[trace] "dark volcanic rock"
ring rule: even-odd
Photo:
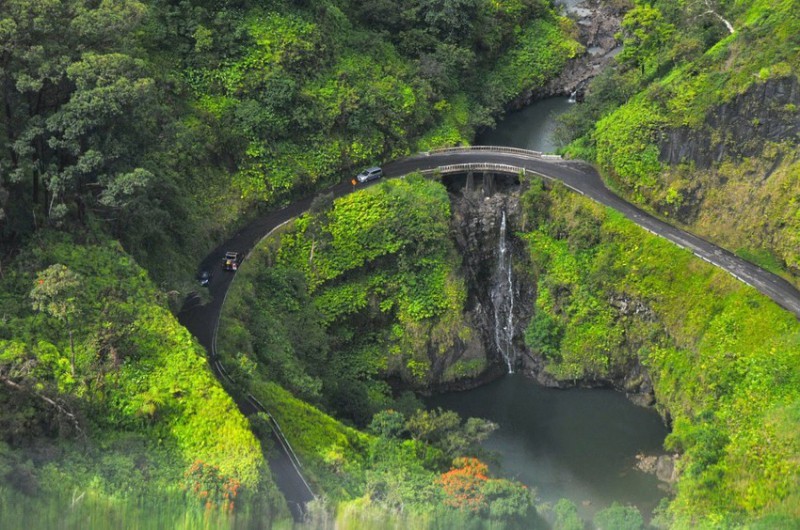
[[[800,138],[800,86],[796,77],[788,77],[755,84],[743,94],[709,112],[700,128],[679,127],[663,134],[660,144],[660,160],[671,165],[690,162],[700,169],[706,169],[728,157],[736,159],[759,155],[767,141],[790,141],[796,143]]]
[[[568,96],[574,94],[579,102],[589,81],[603,70],[621,49],[614,35],[619,32],[622,14],[600,0],[588,0],[572,8],[566,9],[566,14],[575,21],[579,32],[578,40],[585,48],[584,53],[569,61],[559,76],[538,89],[525,91],[510,104],[511,109],[521,108],[538,99],[553,96]]]
[[[519,193],[513,190],[502,193],[493,193],[487,196],[483,190],[465,191],[452,195],[452,223],[455,240],[462,257],[462,267],[468,286],[467,308],[481,335],[481,341],[492,364],[506,364],[495,344],[494,333],[496,323],[490,291],[498,259],[498,245],[502,216],[505,211],[507,226],[507,241],[511,249],[512,261],[516,262],[524,255],[521,244],[516,240],[514,234],[517,229],[520,216]],[[513,287],[515,298],[521,302],[515,305],[514,318],[514,345],[518,355],[524,348],[523,334],[532,310],[532,287],[517,275]]]

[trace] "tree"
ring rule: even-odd
[[[453,461],[453,468],[441,476],[440,481],[446,495],[445,504],[460,510],[478,514],[489,509],[482,488],[488,480],[488,467],[478,459],[472,458],[458,458]]]
[[[394,438],[399,436],[404,430],[404,425],[405,419],[402,413],[390,409],[388,410],[383,410],[375,414],[369,426],[370,431],[379,436],[387,438]]]
[[[63,324],[69,335],[71,358],[70,362],[72,375],[75,376],[75,353],[73,333],[73,324],[81,312],[77,299],[81,290],[82,283],[80,275],[72,271],[62,264],[54,264],[37,274],[34,286],[30,293],[33,309],[44,312]]]
[[[475,515],[488,516],[493,519],[502,520],[518,520],[526,516],[533,504],[533,498],[529,491],[523,484],[505,479],[489,478],[487,465],[475,458],[456,458],[451,469],[440,477],[439,481],[444,491],[446,505]]]
[[[47,174],[51,199],[47,209],[48,217],[55,213],[54,206],[76,200],[81,218],[84,200],[97,201],[108,207],[121,207],[139,191],[145,189],[153,176],[149,171],[129,165],[128,160],[135,160],[144,152],[142,124],[148,123],[147,113],[154,107],[148,103],[153,93],[154,80],[145,75],[144,62],[120,53],[102,54],[88,53],[67,68],[67,77],[75,86],[70,98],[45,122],[49,135],[48,144],[59,161]]]
[[[482,487],[482,491],[489,506],[489,515],[492,519],[505,520],[520,520],[526,517],[533,504],[534,497],[529,489],[524,485],[518,482],[504,479],[493,479],[486,482]]]
[[[665,20],[662,13],[658,8],[645,4],[639,4],[628,12],[623,19],[621,36],[623,41],[623,49],[617,60],[623,65],[629,68],[638,68],[642,77],[653,74],[660,64],[660,58],[664,55],[663,51],[670,41],[675,31],[674,26]]]
[[[479,12],[480,0],[420,0],[419,4],[423,20],[433,31],[449,42],[467,42],[471,40],[473,24]]]
[[[454,411],[445,411],[439,408],[431,411],[419,410],[406,421],[405,427],[413,439],[426,442],[440,449],[451,458],[460,457],[476,453],[478,449],[477,446],[487,438],[498,427],[495,423],[479,418],[470,418],[462,424],[461,417]]]
[[[584,530],[584,524],[578,513],[576,505],[568,499],[562,498],[556,504],[554,508],[555,518],[553,526],[553,530]]]
[[[40,228],[44,219],[55,225],[75,219],[86,223],[86,214],[98,212],[107,220],[118,221],[118,228],[128,219],[118,219],[123,208],[128,212],[133,203],[147,191],[155,179],[148,154],[160,148],[156,138],[163,133],[163,110],[157,98],[154,80],[147,75],[146,63],[130,54],[142,52],[136,42],[142,34],[137,31],[149,10],[138,0],[9,0],[0,4],[0,144],[0,189],[7,189],[9,206],[2,226],[5,236],[18,236]],[[0,209],[4,206],[6,193],[0,193]]]
[[[644,522],[641,514],[637,508],[633,506],[623,506],[615,501],[611,506],[597,513],[593,519],[594,524],[597,530],[642,530]]]

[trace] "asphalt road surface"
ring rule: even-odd
[[[665,238],[692,252],[697,256],[725,270],[770,298],[800,319],[800,292],[787,281],[752,264],[719,247],[683,230],[673,227],[623,200],[608,189],[592,166],[583,162],[546,158],[519,150],[511,151],[464,148],[445,152],[417,155],[388,163],[383,167],[385,178],[396,178],[416,171],[431,170],[444,166],[474,163],[497,164],[522,168],[548,179],[561,182],[573,190],[620,212],[629,219],[652,233]],[[205,305],[200,305],[196,299],[189,299],[179,315],[179,320],[209,352],[209,361],[217,377],[224,381],[226,376],[216,353],[215,336],[224,299],[235,274],[221,269],[222,259],[226,251],[233,250],[248,254],[259,241],[280,225],[304,212],[310,207],[313,197],[309,197],[258,218],[213,250],[202,262],[201,268],[214,272],[208,287],[213,300]],[[314,498],[314,494],[302,475],[301,468],[288,443],[278,431],[274,430],[274,439],[277,450],[270,453],[269,463],[276,481],[296,519],[303,518],[305,504]],[[374,184],[352,186],[349,179],[322,192],[339,197]],[[245,396],[237,399],[237,404],[245,416],[264,411],[253,398]]]

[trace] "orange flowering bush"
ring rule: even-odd
[[[235,500],[241,485],[239,480],[231,477],[225,477],[216,466],[197,460],[192,465],[185,473],[185,489],[199,500],[207,510],[218,508],[227,513],[232,513],[235,506]]]
[[[493,519],[511,520],[524,518],[533,504],[533,497],[528,489],[521,483],[504,479],[489,478],[488,473],[488,466],[476,458],[463,457],[454,459],[452,469],[441,476],[439,480],[445,494],[445,505],[473,514],[487,516]]]
[[[461,457],[454,460],[452,469],[441,476],[440,481],[446,495],[445,504],[458,509],[476,513],[484,511],[488,508],[485,497],[482,492],[483,485],[489,480],[488,475],[488,466],[476,458]]]

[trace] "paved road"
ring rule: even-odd
[[[546,158],[519,150],[499,151],[465,149],[418,155],[391,162],[383,167],[387,178],[399,177],[415,171],[430,170],[444,166],[473,163],[496,164],[522,168],[551,180],[559,181],[578,192],[618,211],[640,226],[689,250],[699,257],[726,270],[742,281],[752,286],[800,318],[800,292],[788,282],[692,234],[669,225],[623,200],[606,187],[593,167],[583,162]],[[224,381],[226,375],[217,357],[215,337],[222,305],[234,275],[221,269],[221,258],[228,249],[249,253],[260,240],[281,224],[310,208],[312,198],[308,197],[257,219],[216,248],[203,260],[201,267],[214,272],[209,288],[213,301],[203,306],[190,299],[179,315],[180,322],[193,334],[209,353],[211,365],[219,379]],[[269,463],[277,483],[297,519],[302,518],[304,505],[315,497],[302,475],[299,466],[287,441],[274,430],[274,441],[278,449],[270,454]],[[237,398],[237,404],[246,416],[263,409],[252,397]],[[366,186],[359,185],[356,189],[347,181],[330,188],[323,193],[333,193],[336,198]]]

